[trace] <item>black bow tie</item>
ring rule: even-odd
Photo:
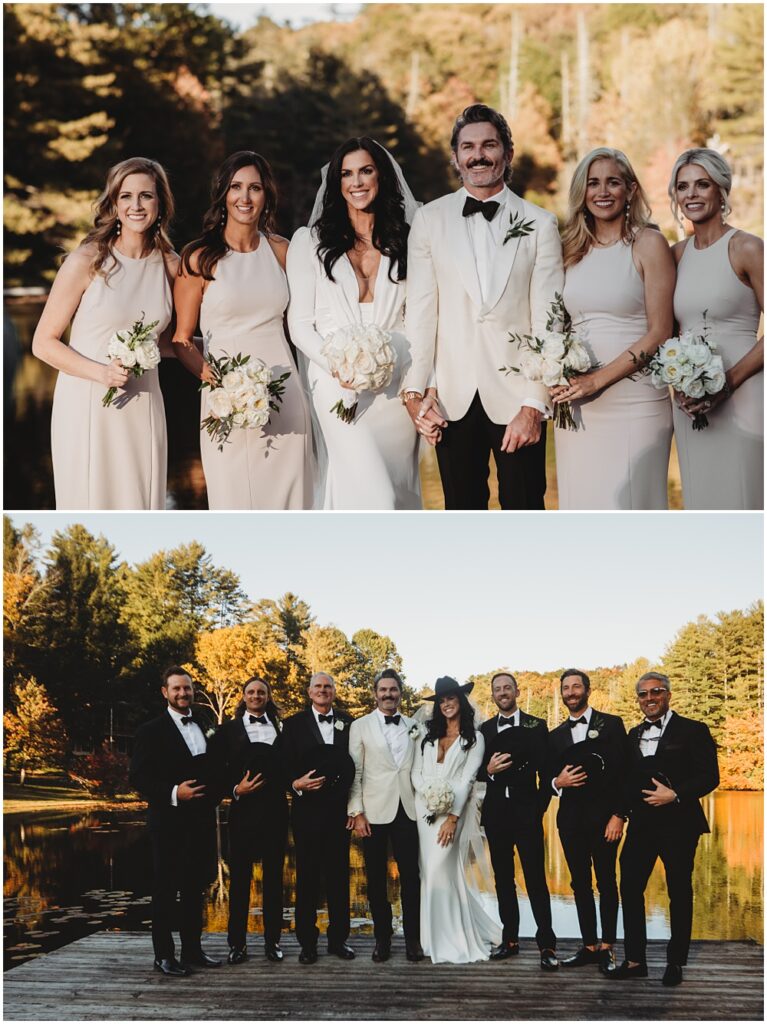
[[[572,729],[576,727],[577,725],[582,724],[588,724],[585,715],[575,720],[571,719],[568,720],[569,727]]]
[[[396,714],[392,715],[385,715],[384,718],[386,725],[392,724],[399,725],[401,718],[401,714]]]
[[[662,720],[658,720],[654,722],[648,721],[644,721],[641,727],[643,731],[645,731],[654,728],[662,729],[663,725]]]
[[[181,722],[182,720],[182,725],[186,726],[192,723],[193,719],[192,715],[190,713],[190,715],[183,717],[182,716]]]
[[[515,727],[515,721],[513,717],[506,718],[502,717],[499,717],[498,726],[499,729],[506,727]]]
[[[333,724],[334,717],[332,714],[326,715],[319,714],[318,717],[320,723],[325,722]]]
[[[492,221],[501,204],[497,201],[491,201],[482,202],[471,196],[467,196],[462,212],[463,217],[468,217],[480,212],[488,222]]]
[[[248,715],[250,724],[258,723],[265,726],[268,722],[267,716],[257,716],[250,714]]]

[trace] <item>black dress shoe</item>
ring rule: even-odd
[[[683,976],[682,967],[678,965],[668,964],[665,970],[662,980],[662,985],[669,987],[677,986],[683,982]]]
[[[601,963],[602,950],[591,950],[583,945],[574,955],[560,960],[560,964],[564,967],[577,967]]]
[[[247,950],[245,946],[240,947],[230,946],[229,949],[229,953],[227,959],[228,964],[233,965],[239,964],[245,962],[248,958]]]
[[[187,956],[182,951],[181,961],[184,966],[190,966],[208,968],[216,968],[222,966],[223,961],[213,958],[209,956],[201,950],[193,955]]]
[[[284,954],[278,943],[270,942],[265,943],[265,957],[271,962],[280,962],[284,959]]]
[[[301,949],[299,956],[299,963],[304,964],[313,964],[317,962],[318,956],[316,947],[307,947]]]
[[[519,955],[519,942],[503,942],[491,950],[489,958],[492,961],[502,961],[512,956]]]
[[[410,941],[406,940],[405,946],[406,950],[406,959],[411,962],[421,962],[426,958],[420,942],[416,941]]]
[[[559,967],[559,962],[554,951],[550,949],[545,949],[540,951],[540,965],[542,970],[549,971],[557,970]]]
[[[599,950],[599,971],[604,974],[608,974],[615,969],[615,956],[612,948]]]
[[[604,972],[606,977],[618,980],[623,980],[635,978],[647,978],[648,972],[646,963],[641,963],[634,965],[629,965],[628,961],[624,960],[619,966],[615,967],[611,970]]]
[[[328,952],[330,955],[334,955],[344,960],[351,960],[355,958],[355,953],[351,946],[344,942],[339,944],[331,946],[328,946]]]
[[[373,962],[381,963],[389,960],[391,955],[391,946],[390,942],[376,941],[371,958]]]
[[[162,973],[167,976],[180,977],[188,977],[192,972],[184,967],[174,958],[154,959],[154,969]]]

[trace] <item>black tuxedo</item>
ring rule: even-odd
[[[217,858],[215,809],[221,795],[220,782],[214,762],[207,752],[197,756],[192,755],[168,710],[142,726],[136,734],[130,769],[130,783],[148,803],[148,821],[153,853],[152,934],[155,957],[159,959],[173,958],[174,954],[172,931],[177,892],[180,897],[180,915],[179,928],[182,956],[194,957],[199,954],[202,928],[204,888],[215,878]],[[206,797],[171,804],[171,797],[174,786],[191,779],[206,783]],[[195,715],[194,720],[205,734],[206,722]]]
[[[478,778],[488,784],[481,819],[488,841],[495,879],[504,943],[517,942],[519,935],[519,909],[514,876],[514,848],[518,851],[533,914],[537,925],[536,940],[540,949],[556,949],[556,939],[552,926],[550,898],[546,880],[542,818],[551,796],[551,786],[545,775],[547,762],[548,732],[544,721],[520,711],[518,727],[505,727],[499,732],[502,738],[511,729],[520,768],[515,766],[493,777],[488,776],[487,767],[499,737],[498,716],[483,723],[481,728],[485,741],[485,759]]]
[[[598,755],[605,769],[592,775],[588,784],[580,787],[567,787],[562,790],[557,817],[557,826],[570,873],[583,943],[590,947],[598,943],[596,913],[592,883],[592,863],[600,899],[601,942],[609,944],[615,943],[617,929],[618,893],[616,878],[616,860],[619,842],[606,842],[603,831],[612,815],[626,816],[624,786],[628,755],[626,732],[622,718],[593,709],[588,730],[598,732],[597,738],[587,738],[580,754],[573,757],[576,763],[586,754]],[[547,771],[549,788],[563,766],[568,763],[568,749],[574,745],[572,728],[566,720],[549,734],[549,763]]]
[[[629,732],[630,767],[626,789],[630,821],[621,859],[621,896],[623,907],[626,959],[644,963],[646,947],[644,892],[656,860],[660,857],[664,865],[670,905],[671,936],[667,949],[667,962],[681,966],[686,965],[691,933],[693,904],[692,875],[699,836],[710,831],[699,799],[719,786],[719,776],[716,746],[707,725],[672,713],[666,724],[652,758],[644,758],[640,746],[641,724]],[[655,808],[645,803],[641,790],[653,788],[649,775],[667,784],[677,793],[678,801]]]
[[[354,766],[348,752],[350,716],[334,708],[333,747],[347,757],[351,772],[347,777],[333,785],[326,784],[317,791],[293,792],[291,782],[307,773],[312,759],[325,745],[311,707],[284,720],[283,724],[282,745],[285,779],[292,796],[291,820],[296,850],[296,894],[295,927],[297,939],[302,947],[310,949],[316,947],[319,932],[316,923],[316,914],[323,878],[325,883],[329,921],[327,935],[329,947],[336,947],[347,940],[350,926],[349,861],[350,832],[346,828],[348,794],[354,774]]]
[[[259,755],[265,745],[251,742],[243,716],[239,714],[220,729],[211,745],[211,754],[219,763],[227,794],[232,797],[228,817],[230,882],[229,895],[228,940],[230,946],[240,948],[245,947],[253,863],[258,860],[262,861],[264,938],[266,943],[279,943],[282,926],[283,904],[283,872],[288,830],[288,807],[282,768],[280,722],[269,716],[278,733],[266,763],[254,763],[252,747],[258,748]],[[265,779],[264,785],[253,793],[235,799],[232,795],[234,788],[242,779],[246,771],[261,772]]]

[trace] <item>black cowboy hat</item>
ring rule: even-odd
[[[655,786],[652,780],[656,780],[669,788],[674,788],[667,776],[660,768],[659,760],[655,754],[641,758],[641,760],[634,768],[631,777],[632,786],[638,791],[653,790]]]
[[[602,775],[607,766],[605,756],[595,749],[593,742],[588,739],[568,746],[562,751],[556,763],[557,773],[569,765],[580,768],[587,776],[586,785],[593,782]]]
[[[328,744],[322,744],[314,747],[306,753],[302,763],[303,775],[315,770],[315,777],[325,776],[326,781],[318,791],[304,790],[304,795],[319,793],[331,787],[349,788],[354,780],[355,766],[351,757],[343,748]]]
[[[242,762],[242,772],[248,771],[252,777],[257,774],[261,774],[265,782],[277,776],[280,769],[280,763],[274,746],[263,742],[254,742],[249,744],[247,751]]]
[[[486,745],[486,758],[496,753],[507,754],[511,755],[511,762],[508,767],[502,770],[504,774],[521,772],[528,767],[531,750],[530,730],[520,727],[506,727],[498,731],[495,737],[488,741]]]
[[[473,689],[474,683],[470,682],[462,685],[457,682],[453,677],[445,676],[437,679],[435,685],[435,693],[425,698],[428,701],[436,701],[444,697],[455,696],[459,693],[463,693],[468,694]]]

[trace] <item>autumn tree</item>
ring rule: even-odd
[[[12,689],[11,702],[3,717],[5,758],[10,769],[19,770],[20,783],[24,784],[27,771],[60,766],[67,748],[67,734],[59,719],[57,708],[50,700],[44,686],[33,677],[18,679]]]

